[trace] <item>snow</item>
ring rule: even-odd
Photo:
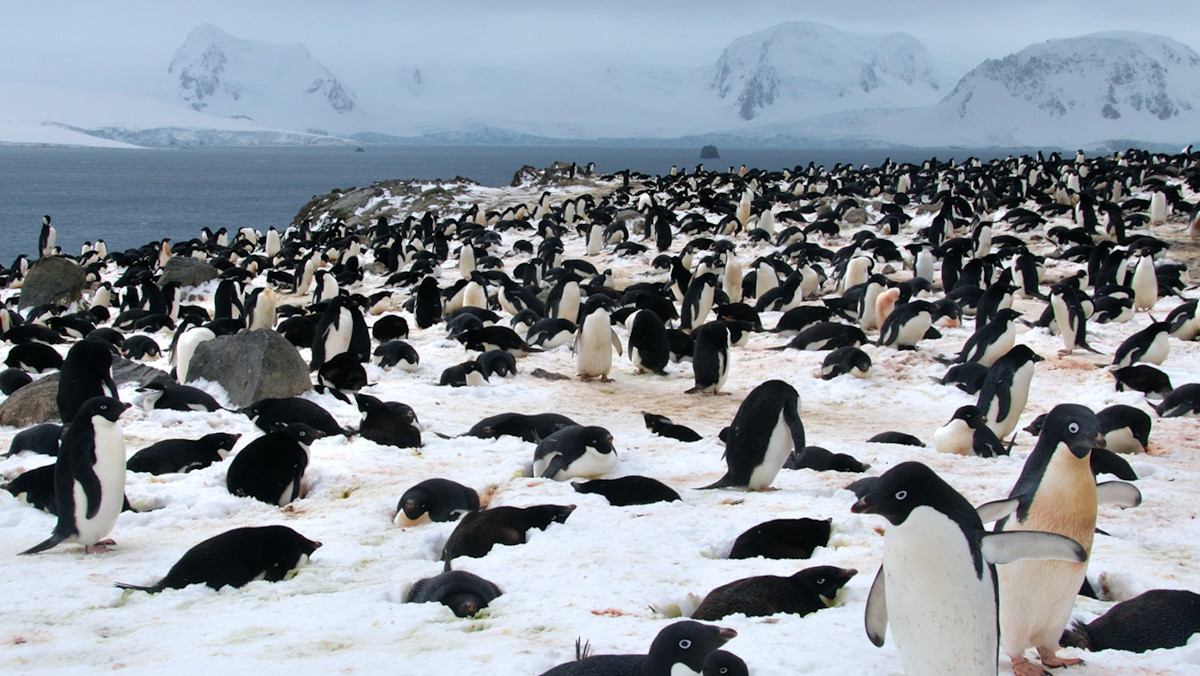
[[[111,536],[119,544],[108,553],[87,556],[70,544],[27,558],[15,554],[46,537],[55,520],[0,492],[0,527],[4,528],[0,662],[13,674],[182,673],[456,673],[535,674],[571,658],[580,635],[599,653],[644,652],[657,631],[715,587],[748,575],[787,575],[803,567],[826,564],[858,569],[834,606],[809,616],[729,617],[718,623],[739,633],[726,647],[742,657],[755,675],[901,674],[900,660],[890,635],[882,650],[871,646],[862,627],[865,598],[882,556],[883,519],[849,512],[854,496],[843,487],[859,475],[783,470],[768,491],[695,490],[725,473],[718,435],[756,384],[777,377],[798,389],[808,442],[870,462],[873,476],[906,459],[926,462],[975,504],[1006,497],[1034,440],[1022,431],[1012,456],[990,459],[939,454],[932,449],[864,442],[879,431],[898,430],[931,442],[934,431],[974,397],[930,381],[945,370],[931,355],[957,353],[971,328],[944,328],[944,338],[921,341],[915,353],[866,345],[875,365],[867,378],[818,379],[823,352],[771,351],[788,339],[764,332],[734,351],[725,396],[682,394],[693,384],[689,364],[670,365],[667,376],[635,375],[627,357],[614,359],[612,383],[542,380],[529,375],[536,367],[572,376],[575,361],[567,345],[519,360],[519,375],[475,388],[436,387],[441,370],[466,358],[440,325],[422,331],[409,321],[421,364],[414,374],[368,365],[370,395],[411,404],[424,427],[422,448],[399,450],[356,438],[326,438],[313,443],[305,496],[283,509],[230,495],[223,486],[228,460],[185,475],[128,474],[127,494],[138,512],[121,514]],[[1150,454],[1131,458],[1145,503],[1131,510],[1102,505],[1089,575],[1119,600],[1155,587],[1200,589],[1196,420],[1155,418]],[[530,533],[528,544],[497,548],[481,559],[457,559],[454,566],[494,581],[505,592],[475,618],[459,619],[441,604],[402,604],[408,585],[441,571],[439,552],[454,523],[398,528],[391,518],[405,488],[436,475],[474,487],[490,505],[578,504],[566,523]],[[643,473],[678,489],[684,501],[617,509],[597,495],[577,495],[567,483],[527,476],[534,446],[518,439],[453,438],[484,417],[507,411],[560,413],[611,430],[620,460],[614,476]],[[113,583],[153,584],[190,546],[233,527],[283,523],[324,544],[292,579],[217,591],[199,585],[154,595],[115,589]],[[1103,357],[1086,354],[1059,357],[1060,338],[1022,326],[1017,339],[1048,359],[1038,364],[1022,426],[1060,402],[1147,407],[1137,393],[1115,392]],[[832,518],[832,540],[806,561],[724,559],[737,535],[764,520],[795,517]],[[242,433],[236,452],[259,433],[238,413],[147,412],[135,407],[121,418],[129,455],[163,437],[198,437],[213,431]],[[1071,674],[1187,674],[1200,664],[1199,638],[1186,647],[1138,655],[1113,651],[1091,654]],[[476,203],[488,209],[537,200],[544,187],[528,184],[511,190],[466,186],[446,215]],[[1180,302],[1169,297],[1128,323],[1089,326],[1090,344],[1110,356],[1124,338]],[[609,248],[589,261],[614,272],[614,286],[664,278],[639,257],[616,257]],[[1173,340],[1164,367],[1176,385],[1200,380],[1200,343]],[[653,436],[641,423],[643,409],[695,428],[705,439],[689,444]],[[51,460],[26,454],[0,459],[0,473],[7,478]],[[357,425],[357,410],[326,395],[308,394],[347,426]],[[746,265],[772,246],[738,239],[737,257]],[[1109,604],[1080,597],[1075,613],[1090,620]],[[1179,243],[1185,226],[1175,218],[1154,232]],[[564,239],[567,257],[584,257],[584,241],[574,233]],[[1059,278],[1075,267],[1050,260],[1046,279]],[[587,188],[551,188],[550,199],[561,200]],[[442,267],[443,285],[459,275],[453,258]],[[1017,300],[1027,318],[1041,311],[1041,302]],[[211,303],[211,283],[196,290],[196,302]],[[905,232],[928,225],[933,215],[922,212]],[[367,275],[364,293],[383,284],[379,276]],[[0,427],[0,449],[17,430]],[[219,386],[200,384],[226,404]],[[126,385],[121,399],[134,402],[138,395]],[[764,325],[773,327],[780,313],[765,313]],[[521,235],[508,232],[504,252]],[[525,258],[505,258],[507,270]],[[677,236],[671,254],[687,240]],[[845,239],[821,242],[833,249]]]

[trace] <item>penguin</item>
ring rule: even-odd
[[[13,437],[5,457],[24,452],[31,452],[49,456],[57,456],[60,438],[64,427],[56,423],[41,423],[17,432]]]
[[[217,334],[210,328],[206,326],[197,326],[182,330],[186,323],[180,323],[181,332],[177,332],[171,355],[171,362],[175,367],[174,374],[177,382],[184,383],[188,381],[190,362],[198,345],[203,342],[215,339]]]
[[[715,621],[737,612],[748,617],[762,617],[784,612],[802,617],[832,605],[839,590],[857,574],[856,569],[846,569],[833,566],[817,566],[802,570],[788,577],[765,575],[740,579],[720,586],[709,592],[690,617],[697,620]]]
[[[1104,446],[1107,450],[1118,453],[1142,453],[1147,452],[1152,424],[1150,416],[1140,409],[1122,404],[1114,404],[1096,413],[1105,442]]]
[[[716,650],[707,657],[700,676],[749,676],[749,671],[745,662],[735,654],[724,650]]]
[[[164,577],[153,585],[145,586],[117,583],[118,588],[156,593],[168,589],[181,589],[194,584],[203,584],[215,590],[227,587],[240,588],[255,580],[275,582],[285,579],[296,569],[307,562],[322,543],[308,539],[287,526],[272,525],[268,526],[235,528],[207,539],[192,547],[172,566]]]
[[[865,628],[870,642],[881,648],[889,623],[906,673],[993,676],[997,673],[998,647],[996,565],[1023,558],[1057,556],[1081,563],[1087,556],[1081,545],[1064,536],[1041,533],[985,533],[982,520],[969,502],[927,466],[910,460],[893,467],[872,482],[864,495],[851,508],[852,513],[882,515],[891,525],[885,532],[883,562],[870,589],[865,610]]]
[[[661,317],[653,311],[643,309],[635,311],[629,320],[629,334],[627,342],[627,354],[638,374],[648,372],[660,375],[666,375],[665,367],[670,359],[671,350],[666,327]]]
[[[245,303],[245,315],[248,319],[247,324],[247,330],[270,329],[275,327],[277,316],[277,302],[274,290],[268,287],[257,287],[250,292]]]
[[[524,544],[527,540],[527,531],[534,528],[544,530],[553,523],[564,523],[575,509],[574,505],[543,504],[523,508],[508,506],[493,507],[485,510],[468,512],[460,519],[444,545],[441,558],[445,563],[445,570],[449,570],[453,559],[463,556],[478,558],[485,556],[496,544],[509,545]]]
[[[495,375],[505,378],[517,374],[516,358],[510,353],[503,350],[490,350],[480,354],[475,360],[486,380]]]
[[[1169,376],[1162,371],[1152,366],[1144,364],[1136,364],[1112,370],[1111,372],[1115,379],[1115,387],[1116,391],[1132,390],[1141,392],[1149,398],[1161,399],[1171,392],[1173,388]]]
[[[55,464],[46,465],[25,471],[3,484],[0,488],[7,491],[17,500],[35,508],[53,515],[57,513],[56,495],[54,488],[54,476]]]
[[[653,478],[636,475],[631,475],[612,479],[595,479],[584,482],[570,482],[576,492],[584,494],[601,494],[612,506],[626,506],[678,501],[683,500],[674,489]]]
[[[728,559],[742,559],[760,557],[771,559],[807,559],[811,557],[816,548],[828,545],[831,533],[832,519],[791,518],[772,520],[760,523],[743,532],[734,540]]]
[[[703,324],[712,308],[715,294],[720,283],[715,273],[709,272],[693,278],[688,287],[682,302],[680,315],[681,319],[680,328],[686,332],[690,332],[696,326]]]
[[[1054,320],[1063,342],[1065,348],[1059,352],[1060,356],[1070,355],[1076,348],[1081,348],[1097,354],[1100,353],[1086,343],[1086,317],[1082,306],[1078,298],[1079,292],[1072,286],[1064,282],[1059,282],[1053,286],[1050,296],[1050,304],[1053,311]]]
[[[439,380],[438,386],[463,387],[469,386],[478,387],[487,384],[487,377],[478,363],[472,359],[444,369]]]
[[[1131,335],[1122,342],[1114,353],[1112,365],[1119,368],[1130,366],[1139,362],[1157,365],[1161,365],[1168,355],[1170,347],[1169,336],[1169,323],[1155,321],[1145,328]]]
[[[317,371],[326,361],[339,354],[347,352],[355,356],[360,363],[370,361],[370,337],[362,312],[347,296],[338,296],[330,301],[316,326],[310,364],[310,371]]]
[[[705,624],[690,620],[683,620],[671,624],[659,631],[646,654],[593,655],[587,656],[577,654],[577,660],[559,665],[541,674],[541,676],[671,676],[690,672],[698,675],[704,667],[705,661],[712,653],[738,634],[735,630]]]
[[[870,356],[858,347],[844,346],[830,351],[823,360],[820,372],[821,379],[830,380],[844,374],[849,374],[859,378],[867,377],[872,365]]]
[[[51,224],[51,215],[43,215],[38,244],[39,258],[47,258],[53,255],[56,245],[56,230]]]
[[[456,337],[466,350],[484,352],[496,349],[501,349],[509,352],[519,358],[542,350],[527,343],[512,329],[502,326],[489,326],[481,328],[471,329],[463,332]]]
[[[399,402],[383,401],[373,396],[360,393],[355,393],[355,400],[362,417],[358,431],[359,435],[376,443],[401,448],[419,448],[422,444],[419,423],[415,412],[409,405]]]
[[[354,433],[341,427],[329,412],[313,401],[299,397],[285,397],[281,398],[266,398],[259,400],[244,408],[240,412],[248,417],[254,425],[265,432],[277,431],[293,423],[303,422],[323,432],[325,436],[344,435],[348,436]]]
[[[618,355],[623,354],[620,339],[611,326],[610,314],[601,306],[589,311],[576,333],[573,347],[576,357],[576,371],[582,381],[586,382],[598,377],[601,382],[612,382],[608,375],[612,366],[612,352],[614,348]]]
[[[10,368],[0,369],[0,391],[5,395],[11,395],[22,387],[31,383],[33,378],[27,372],[20,368]]]
[[[568,320],[559,318],[547,318],[537,320],[527,331],[525,337],[526,343],[548,350],[570,343],[574,340],[577,330],[576,326]]]
[[[1143,255],[1138,258],[1129,286],[1133,289],[1134,311],[1147,311],[1152,310],[1158,299],[1159,291],[1157,277],[1154,264],[1153,257],[1149,255]]]
[[[476,423],[463,435],[479,438],[498,438],[502,436],[516,436],[529,443],[535,443],[566,427],[579,425],[567,416],[555,413],[547,413],[530,415],[510,412],[487,417]]]
[[[1193,417],[1200,416],[1200,383],[1187,383],[1172,390],[1165,396],[1161,402],[1154,407],[1157,414],[1161,417],[1177,417],[1184,416]]]
[[[450,608],[454,615],[461,618],[472,617],[503,593],[497,585],[475,574],[464,571],[447,571],[433,577],[420,579],[411,586],[404,598],[405,603],[419,603],[438,602]]]
[[[707,392],[719,395],[728,374],[730,363],[730,332],[726,322],[714,321],[702,325],[693,330],[691,335],[695,341],[692,356],[694,386],[685,392],[689,394]]]
[[[121,346],[122,354],[128,359],[134,360],[157,357],[161,355],[161,348],[158,344],[151,336],[140,334],[130,336],[124,340]]]
[[[463,514],[480,509],[481,503],[479,495],[474,489],[445,478],[430,478],[422,481],[412,486],[403,493],[398,503],[394,521],[400,526],[413,526],[428,522],[449,522],[458,520]]]
[[[325,361],[317,371],[317,385],[315,389],[321,392],[326,392],[347,403],[351,403],[348,394],[353,394],[368,385],[366,370],[358,356],[349,352],[342,352]]]
[[[130,471],[159,475],[173,473],[184,473],[207,467],[226,458],[241,435],[218,432],[205,435],[198,439],[165,439],[137,451],[126,463],[126,468]]]
[[[63,423],[72,422],[84,403],[94,397],[109,397],[119,401],[116,385],[111,375],[112,353],[108,344],[101,340],[86,338],[77,342],[69,349],[61,367],[56,401],[60,417]]]
[[[724,477],[702,488],[724,488],[735,487],[758,491],[767,489],[794,449],[798,451],[805,448],[805,433],[800,417],[799,395],[791,385],[780,380],[769,380],[755,387],[741,404],[728,430],[724,458],[728,468]]]
[[[642,411],[643,420],[648,430],[657,435],[689,443],[701,440],[702,436],[686,426],[676,424],[668,417]]]
[[[784,346],[775,349],[793,349],[813,351],[832,350],[841,347],[858,347],[868,342],[865,333],[857,327],[839,322],[819,322],[801,331]]]
[[[409,372],[415,371],[419,366],[419,355],[413,346],[405,341],[396,339],[385,342],[374,349],[373,355],[379,358],[378,364],[381,368],[388,369],[396,367]]]
[[[985,458],[1007,455],[1008,451],[1003,443],[987,425],[979,408],[970,404],[958,408],[948,422],[934,432],[934,447],[938,452],[961,455],[973,455]]]
[[[404,339],[408,338],[409,328],[407,321],[404,317],[394,314],[381,316],[371,327],[371,336],[376,342],[385,343],[392,340]]]
[[[924,447],[927,445],[916,437],[907,433],[896,431],[885,431],[876,434],[866,440],[867,443],[879,443],[905,445],[916,447]]]
[[[1015,344],[1016,333],[1015,320],[1021,317],[1021,312],[1010,308],[997,310],[992,319],[975,330],[965,343],[958,355],[945,363],[956,363],[977,362],[989,368]]]
[[[1025,407],[1035,366],[1043,358],[1024,345],[1016,345],[989,368],[979,392],[976,407],[985,414],[988,426],[998,438],[1006,438],[1016,428],[1019,418]]]
[[[933,303],[918,299],[897,306],[882,323],[876,344],[882,346],[891,346],[903,350],[914,350],[918,341],[924,337],[932,324],[934,309]]]
[[[219,403],[208,393],[196,387],[184,385],[179,385],[158,381],[151,381],[137,390],[143,397],[142,407],[147,411],[153,410],[198,411],[214,412],[222,409]]]
[[[18,368],[31,373],[45,373],[62,368],[63,358],[53,347],[42,343],[33,342],[11,346],[4,364],[11,368]]]
[[[310,444],[326,434],[302,422],[296,422],[276,431],[268,432],[250,442],[235,455],[229,465],[226,476],[226,487],[231,494],[256,499],[266,503],[284,507],[301,496],[303,476],[309,461]]]
[[[27,555],[42,552],[64,542],[82,543],[87,553],[104,552],[113,541],[104,539],[113,528],[124,504],[125,471],[125,443],[119,417],[130,406],[110,397],[99,396],[87,399],[79,407],[70,425],[63,433],[55,465],[54,476],[57,523],[48,539],[22,552]]]
[[[1200,594],[1183,589],[1153,589],[1114,605],[1101,616],[1088,624],[1076,619],[1063,634],[1060,643],[1065,647],[1077,647],[1093,652],[1104,650],[1117,650],[1140,653],[1157,649],[1181,647],[1187,644],[1192,635],[1200,631]]]
[[[442,320],[443,308],[440,290],[436,278],[426,275],[418,285],[415,295],[414,314],[417,326],[423,330]]]
[[[1050,531],[1075,540],[1085,553],[1078,561],[1017,561],[999,572],[999,615],[1002,648],[1019,676],[1038,676],[1043,670],[1025,657],[1026,648],[1035,646],[1043,666],[1052,668],[1080,663],[1079,659],[1058,657],[1059,639],[1070,618],[1072,608],[1086,571],[1086,555],[1090,552],[1095,529],[1099,492],[1088,460],[1093,447],[1104,445],[1098,420],[1089,408],[1076,404],[1058,404],[1048,413],[1038,439],[1006,501],[982,506],[981,511],[990,512],[989,520],[999,519],[995,532]],[[1111,481],[1106,492],[1112,501],[1133,506],[1140,502],[1140,493],[1130,484]]]
[[[562,428],[538,442],[534,452],[533,476],[562,481],[572,478],[594,478],[612,471],[617,466],[617,454],[612,444],[613,438],[610,432],[601,426],[576,426]]]
[[[547,317],[554,318],[563,318],[575,324],[578,324],[581,296],[579,284],[574,278],[565,278],[552,288],[546,301]]]

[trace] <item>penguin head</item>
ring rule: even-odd
[[[808,568],[793,574],[790,578],[816,592],[827,605],[832,605],[839,590],[857,574],[858,570],[825,565]]]
[[[705,661],[710,654],[729,640],[737,636],[737,632],[732,629],[713,626],[690,620],[684,620],[672,624],[662,629],[652,642],[648,656],[656,661],[660,660],[667,665],[683,664],[693,671],[699,673],[703,668]]]
[[[967,423],[970,427],[975,428],[982,426],[985,422],[981,411],[976,406],[970,405],[964,405],[956,410],[952,418],[962,420]]]
[[[1105,442],[1098,419],[1092,410],[1084,406],[1076,404],[1060,404],[1052,409],[1047,415],[1042,428],[1039,442],[1053,443],[1056,447],[1060,444],[1066,445],[1073,455],[1079,458],[1086,458],[1094,447],[1105,447]]]
[[[291,423],[277,431],[307,448],[315,440],[327,436],[324,432],[314,428],[305,423]]]
[[[81,406],[75,419],[92,420],[98,417],[111,423],[115,423],[124,411],[129,408],[130,404],[121,402],[114,398],[101,396],[89,399]]]
[[[899,464],[888,470],[871,484],[865,495],[850,508],[852,512],[860,514],[868,513],[883,516],[894,525],[901,525],[916,508],[926,506],[945,512],[952,503],[946,496],[958,494],[929,467],[919,462],[909,461]],[[958,500],[966,501],[959,496]]]

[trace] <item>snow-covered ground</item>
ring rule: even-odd
[[[616,358],[612,383],[542,380],[529,375],[536,368],[574,376],[574,358],[566,345],[519,361],[520,375],[480,387],[453,389],[435,386],[442,369],[470,357],[439,325],[421,331],[408,316],[422,365],[414,374],[368,366],[371,395],[412,405],[424,428],[422,449],[399,450],[362,439],[326,438],[313,444],[305,497],[282,509],[228,494],[223,483],[229,460],[185,475],[128,474],[127,496],[139,512],[122,514],[111,535],[119,545],[106,554],[85,555],[77,545],[63,545],[33,557],[15,555],[46,537],[55,521],[0,492],[4,611],[0,616],[0,661],[6,674],[159,673],[536,674],[573,657],[575,637],[585,637],[599,653],[643,652],[676,608],[688,609],[711,589],[735,579],[830,564],[859,570],[832,607],[808,616],[729,617],[718,623],[739,633],[726,647],[746,660],[753,675],[902,674],[894,642],[874,649],[863,632],[863,604],[882,555],[884,519],[849,513],[855,497],[843,488],[858,475],[783,470],[769,491],[695,490],[725,473],[717,432],[730,423],[742,399],[763,380],[781,378],[799,390],[808,443],[855,455],[877,474],[906,459],[926,462],[975,504],[1006,497],[1034,440],[1021,431],[1012,456],[992,459],[940,455],[930,448],[864,443],[886,429],[907,432],[931,444],[934,430],[975,397],[930,381],[945,371],[930,355],[955,353],[970,334],[973,320],[910,353],[867,345],[875,365],[867,379],[814,377],[825,352],[773,351],[788,338],[758,333],[735,352],[724,396],[683,394],[693,383],[689,364],[670,365],[668,376],[635,375],[627,357]],[[1128,511],[1102,505],[1089,575],[1119,600],[1153,587],[1200,589],[1196,419],[1154,419],[1151,453],[1131,459],[1145,503]],[[454,523],[399,528],[391,518],[405,488],[429,477],[447,477],[476,488],[490,505],[577,504],[567,523],[532,532],[526,545],[496,548],[483,559],[458,558],[454,567],[484,576],[505,592],[475,618],[458,619],[443,605],[401,603],[411,582],[441,572],[439,552]],[[621,460],[613,475],[650,475],[679,490],[683,502],[613,508],[600,496],[576,494],[568,483],[527,476],[535,445],[516,439],[452,438],[485,416],[507,411],[556,412],[611,430]],[[217,591],[198,585],[153,595],[114,588],[113,583],[153,584],[193,544],[234,527],[283,523],[324,544],[293,579]],[[1081,353],[1059,358],[1060,338],[1021,326],[1018,340],[1041,354],[1021,426],[1060,402],[1079,402],[1097,410],[1117,402],[1149,410],[1139,393],[1115,392],[1105,357]],[[801,516],[833,519],[833,536],[809,561],[725,559],[736,535],[764,520]],[[188,413],[132,409],[121,418],[129,454],[162,438],[201,436],[212,431],[243,433],[239,449],[258,434],[245,417],[232,412]],[[1070,674],[1190,674],[1200,669],[1200,639],[1186,647],[1143,654],[1065,652],[1088,660]],[[1173,340],[1164,367],[1176,385],[1200,381],[1200,344]],[[638,257],[616,257],[609,250],[589,259],[600,269],[613,268],[615,286],[663,278]],[[653,435],[642,425],[642,410],[663,414],[697,430],[705,439],[690,445]],[[1089,326],[1090,344],[1109,356],[1124,338],[1151,320],[1144,312],[1128,323]],[[535,199],[541,188],[508,191],[479,188],[467,198],[493,205]],[[326,395],[309,394],[344,425],[357,426],[357,410]],[[0,460],[4,478],[52,460],[25,454]],[[1090,620],[1110,604],[1079,597],[1075,614]],[[737,256],[745,264],[772,247],[739,240]],[[586,258],[580,238],[566,237],[567,257]],[[1042,310],[1040,301],[1018,300],[1016,306],[1032,319]],[[1183,224],[1161,226],[1156,234],[1181,242]],[[1051,261],[1045,278],[1058,279],[1075,266]],[[1181,301],[1167,297],[1151,313],[1159,319]],[[457,276],[456,260],[445,264],[443,286]],[[0,448],[6,448],[16,429],[0,427]],[[368,275],[363,291],[376,289],[382,278]],[[212,285],[197,290],[203,302],[211,302]],[[773,327],[780,313],[765,313],[764,325]],[[128,402],[138,395],[128,386],[120,394]],[[508,270],[526,257],[506,258]],[[506,251],[519,233],[505,234]]]

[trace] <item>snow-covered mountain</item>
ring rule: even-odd
[[[311,57],[302,44],[279,45],[241,39],[228,34],[211,24],[203,24],[193,29],[173,57],[167,71],[179,99],[195,110],[217,115],[249,117],[265,125],[297,129],[326,128],[342,131],[354,125],[345,118],[352,115],[358,105],[354,93],[326,67]]]
[[[873,36],[848,33],[826,25],[808,22],[789,22],[734,40],[724,51],[715,65],[709,84],[721,101],[735,108],[740,119],[753,120],[773,110],[780,119],[814,115],[863,108],[897,108],[932,105],[941,96],[937,74],[928,50],[912,36],[902,33]]]
[[[1074,38],[1047,41],[998,59],[987,60],[964,76],[946,97],[930,111],[929,132],[951,143],[957,139],[1001,145],[1088,144],[1099,141],[1131,139],[1146,142],[1188,142],[1200,127],[1200,55],[1184,44],[1162,36],[1128,32],[1092,34]]]

